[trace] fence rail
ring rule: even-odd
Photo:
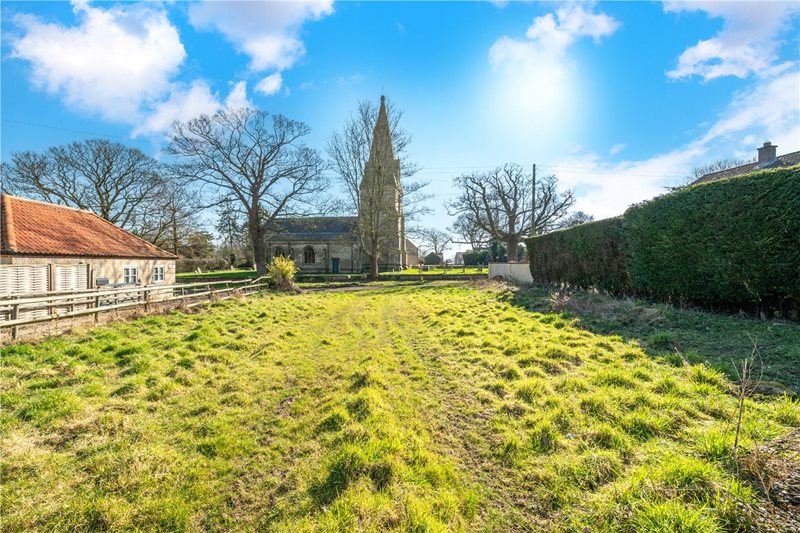
[[[75,291],[46,293],[38,295],[25,295],[0,297],[0,328],[12,328],[12,338],[16,338],[17,327],[32,324],[60,319],[94,314],[96,319],[98,313],[138,306],[144,306],[146,312],[153,305],[182,300],[188,308],[210,299],[227,299],[237,291],[243,295],[266,289],[268,284],[257,280],[244,281],[225,281],[123,288],[107,289],[94,289]]]

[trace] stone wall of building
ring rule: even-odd
[[[89,282],[90,288],[95,287],[95,280],[102,278],[108,279],[110,283],[123,283],[123,269],[127,266],[134,266],[138,268],[138,277],[142,285],[149,285],[157,283],[170,284],[175,284],[175,259],[131,259],[92,257],[35,256],[10,255],[2,255],[1,263],[13,265],[40,265],[44,264],[63,265],[88,264],[90,269]],[[153,282],[153,271],[155,266],[164,266],[164,282]]]
[[[331,273],[334,269],[334,260],[338,258],[338,269],[340,273],[361,273],[363,263],[359,247],[355,242],[341,241],[306,241],[298,243],[270,241],[271,254],[276,255],[282,252],[293,259],[302,272],[311,273]],[[306,256],[305,251],[308,246],[314,250],[314,263],[305,263]]]

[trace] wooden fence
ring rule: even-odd
[[[266,281],[252,280],[244,281],[225,281],[106,289],[95,289],[0,297],[0,328],[12,328],[11,338],[15,340],[19,326],[93,314],[96,320],[99,313],[139,306],[143,306],[145,312],[150,312],[150,307],[170,302],[181,301],[184,306],[191,307],[212,299],[226,299],[239,294],[248,294],[266,289],[268,285]]]

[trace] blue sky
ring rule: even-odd
[[[649,198],[681,180],[694,166],[722,157],[751,157],[765,139],[778,144],[780,153],[800,150],[800,3],[758,2],[613,2],[609,3],[497,2],[320,2],[178,2],[172,3],[2,2],[2,159],[19,150],[38,150],[77,139],[105,136],[158,155],[170,122],[223,106],[249,104],[307,122],[313,131],[307,143],[320,149],[360,99],[377,99],[383,92],[405,111],[403,125],[414,137],[410,155],[423,167],[420,177],[429,180],[433,213],[421,223],[445,228],[450,223],[442,203],[456,193],[450,185],[453,175],[511,161],[526,165],[537,162],[540,173],[554,173],[578,194],[580,208],[600,218],[621,213],[627,205]]]

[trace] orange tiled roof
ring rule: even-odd
[[[4,254],[83,256],[134,258],[162,258],[175,259],[174,255],[124,230],[88,211],[3,194],[0,203],[0,251]]]

